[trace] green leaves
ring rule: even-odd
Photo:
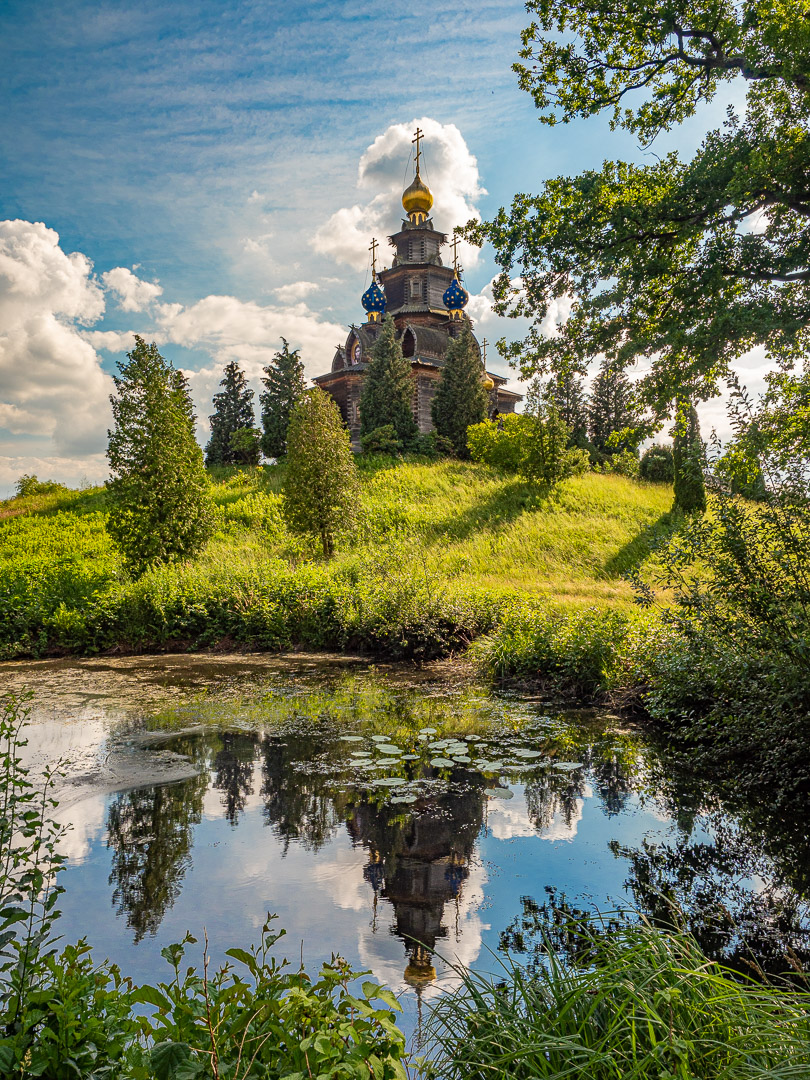
[[[463,459],[469,457],[467,442],[467,430],[469,426],[480,423],[487,417],[489,400],[482,383],[483,367],[480,352],[471,330],[468,319],[464,318],[460,331],[457,336],[452,338],[445,354],[445,363],[431,406],[432,418],[438,435],[450,441],[456,454]]]
[[[638,380],[639,403],[647,408],[648,435],[670,412],[674,398],[709,399],[729,374],[731,362],[757,345],[786,363],[795,361],[810,345],[810,21],[807,2],[643,0],[628,6],[609,0],[579,0],[561,7],[550,0],[529,0],[528,9],[537,19],[524,33],[518,76],[549,124],[602,114],[646,143],[694,114],[699,104],[710,101],[722,83],[737,77],[748,87],[745,108],[709,132],[689,162],[670,152],[652,164],[607,161],[575,177],[551,178],[537,196],[519,194],[489,222],[467,224],[467,239],[492,243],[502,272],[493,285],[498,313],[530,318],[534,324],[524,341],[502,346],[524,375],[581,371],[600,354],[621,370],[642,360],[649,371]]]
[[[362,385],[360,405],[361,434],[367,437],[378,430],[393,427],[395,439],[406,445],[416,437],[418,429],[412,413],[413,386],[410,361],[404,358],[401,345],[396,336],[396,328],[392,317],[387,315],[383,318],[380,333],[372,347]]]

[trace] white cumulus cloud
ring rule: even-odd
[[[102,280],[107,288],[115,294],[122,310],[129,312],[141,312],[145,310],[163,293],[163,289],[156,283],[152,283],[141,279],[130,270],[124,267],[116,267],[102,274]]]
[[[424,117],[409,124],[394,124],[378,136],[361,157],[358,172],[358,187],[363,194],[373,191],[374,195],[352,206],[339,209],[318,229],[312,241],[315,250],[359,270],[367,267],[369,243],[372,235],[382,238],[393,232],[397,222],[404,217],[401,201],[402,192],[412,176],[412,169],[405,167],[412,149],[413,132],[418,125],[424,132],[422,177],[428,184],[435,199],[431,213],[436,228],[450,234],[454,228],[480,216],[475,203],[486,192],[481,185],[477,161],[470,151],[459,129],[454,124],[443,124],[429,117]],[[478,249],[463,243],[459,248],[462,265],[471,266],[478,262]],[[390,260],[386,246],[382,250],[382,263],[387,264]]]
[[[19,220],[0,221],[0,424],[13,433],[39,437],[40,454],[73,457],[100,451],[105,440],[111,380],[102,370],[94,347],[83,338],[80,327],[93,324],[104,314],[104,293],[92,273],[92,264],[83,254],[63,252],[56,232],[43,224]]]

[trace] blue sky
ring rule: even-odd
[[[487,217],[519,190],[537,190],[544,178],[597,165],[606,157],[640,158],[641,151],[627,134],[610,132],[602,119],[556,128],[542,126],[511,70],[528,17],[520,3],[389,2],[363,3],[66,2],[1,0],[0,25],[0,495],[24,471],[72,481],[103,478],[110,374],[134,330],[159,340],[165,354],[192,373],[192,387],[203,424],[222,365],[234,357],[256,378],[284,335],[301,349],[310,375],[328,369],[332,347],[362,315],[358,300],[367,279],[364,250],[372,231],[381,237],[396,229],[414,121],[424,122],[428,176],[436,195],[435,218],[446,229],[475,212]],[[520,331],[489,313],[485,290],[495,268],[487,251],[464,254],[477,328],[491,340]],[[661,146],[694,147],[706,115]],[[719,123],[726,99],[706,110]]]

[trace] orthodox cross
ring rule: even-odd
[[[372,280],[376,280],[376,250],[379,245],[377,239],[373,237],[369,248],[372,258]]]
[[[415,133],[415,138],[411,141],[416,145],[415,160],[415,164],[416,174],[419,175],[419,164],[421,152],[420,145],[420,141],[423,137],[424,134],[418,126]]]
[[[481,343],[483,351],[483,364],[486,368],[486,350],[488,343],[486,339],[487,338],[483,338]]]
[[[453,250],[453,257],[454,271],[457,277],[459,271],[458,262],[458,250],[459,238],[455,233],[453,239],[450,245]]]

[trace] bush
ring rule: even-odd
[[[633,478],[638,477],[640,472],[640,462],[637,452],[627,449],[605,457],[602,464],[601,471],[605,473],[612,473]]]
[[[65,485],[52,481],[39,481],[35,474],[24,474],[15,482],[15,493],[16,497],[25,497],[48,494],[58,491],[67,491]]]
[[[374,453],[395,456],[403,450],[403,443],[397,436],[396,430],[393,424],[387,424],[376,428],[367,434],[361,436],[361,445],[364,453]]]
[[[549,490],[568,477],[583,472],[588,467],[589,459],[587,452],[579,448],[568,448],[570,429],[560,418],[553,406],[542,404],[532,413],[507,415],[497,422],[488,420],[467,429],[468,445],[472,459],[508,471],[513,471],[529,482]]]
[[[415,454],[433,459],[441,457],[455,457],[455,450],[450,440],[434,431],[419,435],[409,444],[409,450]]]
[[[648,448],[642,456],[640,461],[638,474],[639,478],[646,481],[672,483],[674,479],[674,463],[672,449],[668,446],[656,444]]]

